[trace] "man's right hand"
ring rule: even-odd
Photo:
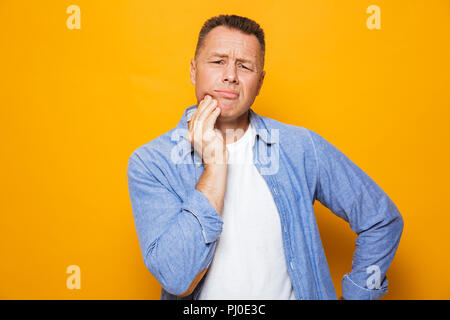
[[[228,152],[221,132],[214,127],[221,110],[217,106],[217,101],[207,94],[204,99],[199,103],[196,111],[188,123],[189,129],[187,137],[195,149],[202,157],[204,164],[204,170],[197,183],[196,189],[203,193],[215,208],[220,215],[222,212],[226,184],[228,161]]]
[[[221,132],[214,127],[217,119],[220,114],[221,110],[217,105],[217,100],[208,95],[206,95],[203,100],[199,103],[196,111],[188,123],[188,129],[189,127],[187,138],[190,141],[194,148],[201,156],[205,165],[222,165],[227,163],[228,157],[228,152]]]

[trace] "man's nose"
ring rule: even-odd
[[[229,64],[225,69],[223,79],[224,82],[228,82],[237,84],[238,83],[238,79],[236,67],[234,64]]]

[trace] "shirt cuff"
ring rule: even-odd
[[[220,235],[222,231],[223,220],[215,208],[211,205],[209,201],[203,193],[196,189],[187,193],[186,200],[183,202],[182,209],[187,211],[194,215],[197,219],[201,227],[203,236],[206,244],[216,241]]]
[[[378,300],[388,292],[387,287],[388,282],[386,277],[381,286],[379,289],[369,289],[362,287],[358,285],[353,281],[351,279],[347,273],[343,278],[342,283],[342,295],[345,300]]]

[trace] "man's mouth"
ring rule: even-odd
[[[218,96],[223,97],[229,99],[237,99],[239,97],[239,93],[235,91],[229,90],[214,90],[214,91]]]

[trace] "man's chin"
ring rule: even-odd
[[[221,112],[217,119],[217,120],[221,122],[225,122],[234,121],[241,117],[244,112],[249,110],[244,110],[243,108],[236,104],[226,104],[228,103],[221,104],[219,100],[219,102],[218,106],[221,110]]]
[[[234,109],[235,111],[237,107],[237,101],[228,99],[217,98],[218,102],[218,106],[221,110],[220,116],[223,116],[230,115],[231,112],[232,114]]]

